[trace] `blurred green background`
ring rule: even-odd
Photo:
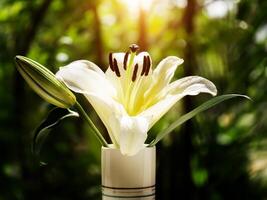
[[[79,119],[67,119],[51,132],[42,150],[40,159],[47,164],[40,164],[40,160],[33,156],[30,150],[33,130],[47,114],[52,106],[46,103],[29,88],[16,70],[13,59],[16,54],[27,56],[43,64],[54,72],[71,61],[81,59],[88,59],[98,64],[104,70],[108,67],[108,52],[126,51],[131,43],[138,43],[142,50],[150,51],[154,68],[160,60],[169,55],[175,55],[183,58],[186,62],[177,70],[176,77],[199,75],[207,78],[214,82],[218,89],[219,94],[236,93],[250,95],[252,102],[241,99],[230,100],[203,113],[179,128],[157,145],[157,199],[205,200],[240,199],[258,200],[267,198],[267,118],[265,114],[267,107],[267,62],[266,58],[267,46],[267,0],[107,0],[0,0],[0,200],[20,200],[37,199],[42,200],[101,199],[100,146],[85,124]],[[203,94],[196,97],[185,98],[180,102],[150,130],[149,135],[155,134],[166,127],[178,117],[212,97]],[[92,118],[106,136],[106,130],[93,110],[82,96],[78,96]]]

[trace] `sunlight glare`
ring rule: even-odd
[[[217,0],[215,1],[206,1],[208,5],[205,8],[206,11],[208,16],[211,18],[221,18],[225,17],[228,13],[229,12],[233,10],[235,5],[234,1],[229,1]]]
[[[130,10],[139,10],[140,8],[144,10],[149,10],[150,6],[151,8],[152,2],[154,0],[122,0],[122,2],[124,2],[127,6],[129,9]]]

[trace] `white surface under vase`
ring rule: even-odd
[[[102,199],[105,200],[126,199],[139,200],[150,200],[155,199],[155,187],[156,165],[156,147],[147,147],[142,150],[133,156],[126,156],[121,154],[120,150],[106,147],[102,147],[101,157],[102,177]]]

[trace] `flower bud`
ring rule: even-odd
[[[71,92],[63,82],[57,79],[55,75],[49,70],[40,64],[35,61],[23,56],[16,56],[15,59],[16,65],[18,70],[22,76],[33,90],[46,101],[56,106],[63,108],[68,108],[74,105],[76,101],[75,95]]]

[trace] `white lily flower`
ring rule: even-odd
[[[64,67],[60,68],[56,75],[59,79],[64,81],[67,86],[72,90],[79,93],[83,93],[94,108],[106,127],[115,148],[119,148],[122,154],[127,155],[134,155],[140,150],[145,147],[145,142],[148,130],[179,100],[187,95],[197,95],[200,93],[209,93],[216,96],[217,91],[215,85],[210,81],[204,78],[197,76],[190,76],[171,82],[177,66],[183,63],[183,60],[174,56],[170,56],[162,60],[154,70],[152,68],[152,62],[150,56],[147,52],[143,52],[136,54],[138,47],[137,45],[130,45],[130,52],[124,53],[114,53],[109,55],[109,67],[105,73],[100,68],[90,61],[82,60],[75,61]]]

